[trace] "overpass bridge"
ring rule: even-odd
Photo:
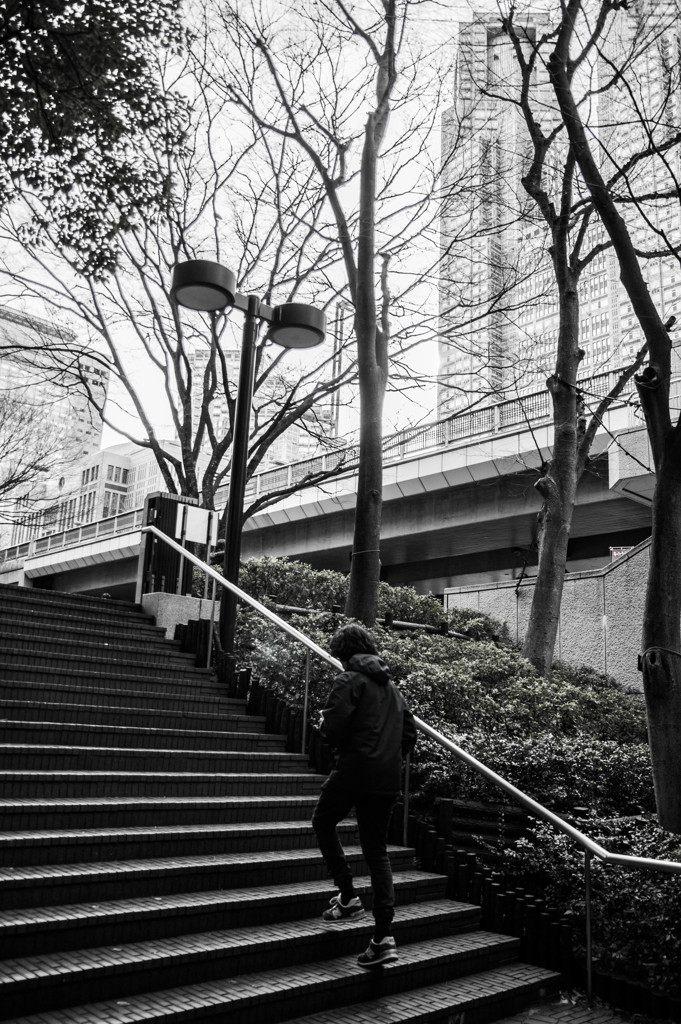
[[[385,440],[384,497],[381,554],[383,578],[394,585],[411,584],[424,592],[442,593],[446,587],[507,580],[530,573],[537,560],[534,544],[536,517],[541,503],[534,486],[541,463],[550,456],[552,430],[549,393],[542,392],[401,432]],[[356,484],[356,450],[348,448],[256,475],[249,484],[246,501],[328,468],[343,467],[337,476],[302,490],[253,515],[244,527],[242,557],[290,556],[320,567],[348,571],[352,541]],[[610,561],[610,548],[632,546],[650,535],[650,500],[653,482],[646,436],[625,400],[607,412],[592,451],[592,459],[580,487],[572,526],[568,568],[572,571],[600,568]],[[143,510],[138,510],[0,551],[0,581],[16,582],[127,597],[133,592]],[[588,387],[595,397],[607,393],[616,378],[615,372],[595,377]]]

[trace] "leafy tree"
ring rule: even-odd
[[[140,218],[150,216],[167,198],[168,179],[155,154],[174,152],[180,144],[183,104],[179,95],[166,92],[157,78],[154,55],[158,49],[180,50],[185,36],[180,17],[180,0],[90,0],[82,4],[72,0],[8,0],[0,12],[0,76],[4,85],[0,99],[0,209],[25,197],[32,199],[32,215],[23,228],[26,238],[39,239],[48,228],[60,244],[76,251],[81,265],[96,273],[115,262],[115,236]]]

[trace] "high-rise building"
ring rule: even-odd
[[[17,430],[23,430],[25,437],[17,434],[11,439],[14,445],[34,446],[33,450],[43,452],[45,462],[28,481],[22,484],[20,492],[5,493],[4,499],[11,502],[10,510],[0,526],[0,534],[5,540],[26,520],[56,507],[77,487],[78,466],[81,460],[99,450],[103,425],[89,398],[95,397],[98,405],[105,400],[108,388],[109,372],[105,362],[80,345],[74,332],[37,317],[6,308],[0,311],[0,392],[21,414],[17,419]]]
[[[335,421],[333,404],[329,401],[327,407],[312,409],[271,443],[260,466],[262,470],[313,457],[320,449],[320,435],[329,438],[334,436]],[[279,408],[283,407],[291,387],[291,379],[284,373],[271,375],[254,396],[251,414],[251,428],[266,421]],[[211,353],[208,346],[202,347],[197,346],[188,358],[192,374],[192,416],[194,424],[198,423],[204,395],[204,382]],[[219,386],[211,400],[211,418],[216,435],[223,436],[229,430],[230,420],[226,392]],[[240,351],[236,348],[225,348],[223,354],[230,380],[233,384],[232,396],[234,400],[239,376]],[[203,454],[207,460],[210,453],[210,441],[206,433]]]
[[[540,386],[554,370],[559,321],[555,277],[548,249],[550,242],[543,217],[523,189],[522,178],[529,168],[532,149],[521,110],[508,99],[519,95],[520,75],[512,41],[501,29],[498,16],[483,15],[460,27],[455,100],[443,122],[443,207],[441,229],[443,259],[440,287],[440,366],[437,414],[443,418],[477,404],[490,404]],[[613,156],[621,167],[640,145],[641,132],[633,101],[652,118],[658,110],[668,119],[670,135],[681,123],[681,107],[678,93],[672,105],[662,104],[668,90],[676,87],[674,77],[681,55],[681,34],[669,14],[673,5],[639,0],[627,15],[613,18],[598,55],[587,68],[589,92],[588,125],[606,180],[614,167]],[[581,249],[582,254],[603,243],[603,248],[582,272],[579,285],[581,366],[580,377],[586,379],[607,368],[627,365],[643,343],[642,333],[620,279],[619,265],[600,224],[593,218]],[[638,214],[631,203],[625,215],[635,242],[650,251],[652,239],[661,252],[668,243],[678,246],[681,235],[681,206],[677,195],[646,203]],[[681,264],[670,255],[642,261],[643,274],[664,320],[681,312]],[[662,181],[660,164],[640,160],[620,178],[620,189],[652,194],[681,179],[681,159],[678,146],[664,156],[673,172]],[[545,136],[557,122],[556,102],[543,61],[538,61],[531,88],[533,105]],[[608,83],[624,56],[635,52],[636,98]],[[538,2],[526,26],[526,55],[548,23]],[[560,171],[561,160],[548,160],[546,181]]]
[[[100,449],[102,423],[88,399],[88,388],[98,394],[98,401],[108,393],[109,372],[104,362],[96,359],[84,348],[79,352],[78,340],[74,332],[37,317],[5,308],[0,311],[0,392],[10,392],[28,404],[48,420],[52,431],[62,439],[65,454],[73,454],[79,457]]]
[[[148,449],[126,441],[89,454],[77,462],[67,484],[53,481],[50,490],[53,499],[42,508],[26,510],[26,515],[17,516],[6,542],[11,545],[20,544],[33,539],[82,526],[143,507],[147,494],[166,490],[166,485],[154,454]],[[164,441],[163,445],[180,455],[178,442]]]

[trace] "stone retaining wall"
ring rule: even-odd
[[[555,657],[576,666],[585,664],[613,676],[624,685],[637,690],[642,690],[641,676],[636,665],[640,649],[643,609],[648,570],[650,540],[648,539],[601,570],[566,574]],[[528,579],[520,583],[516,581],[446,589],[444,596],[445,608],[464,607],[482,611],[506,623],[514,640],[521,643],[524,638],[534,589],[534,580]]]

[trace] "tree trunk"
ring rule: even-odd
[[[653,501],[653,530],[650,551],[650,567],[645,601],[641,661],[647,710],[650,744],[653,755],[653,775],[658,815],[661,826],[675,833],[681,833],[681,715],[681,459],[678,433],[675,429],[669,436],[657,470],[656,486]]]
[[[360,451],[351,572],[346,607],[346,614],[359,620],[370,626],[374,624],[377,613],[380,572],[380,546],[382,503],[382,420],[385,385],[380,367],[376,366],[372,375],[365,375],[361,381],[360,416]]]
[[[535,485],[544,500],[538,519],[538,538],[539,552],[538,567],[523,653],[543,676],[548,675],[551,669],[559,622],[570,529],[577,488],[585,464],[579,450],[584,431],[582,403],[576,385],[578,368],[582,355],[579,345],[579,303],[576,274],[567,265],[565,246],[554,246],[554,261],[559,288],[560,317],[556,372],[546,383],[553,401],[554,440],[552,457],[546,472]]]
[[[376,264],[375,222],[377,153],[385,128],[387,108],[381,114],[371,113],[366,126],[361,168],[359,234],[355,302],[355,330],[357,342],[360,410],[360,445],[353,546],[346,614],[359,619],[368,626],[373,625],[377,614],[380,571],[380,540],[382,507],[383,407],[389,372],[388,347],[389,328],[387,313],[389,301],[387,286],[387,260],[383,263],[382,286],[382,323],[377,322],[375,274]],[[382,99],[378,106],[379,112],[385,104]]]
[[[523,653],[542,675],[548,675],[551,669],[559,622],[570,529],[579,477],[576,399],[574,390],[559,384],[552,377],[549,387],[554,393],[558,388],[563,394],[554,396],[554,402],[561,411],[556,417],[553,459],[548,472],[535,485],[544,499],[538,518],[539,522],[538,540],[539,546],[538,567]]]

